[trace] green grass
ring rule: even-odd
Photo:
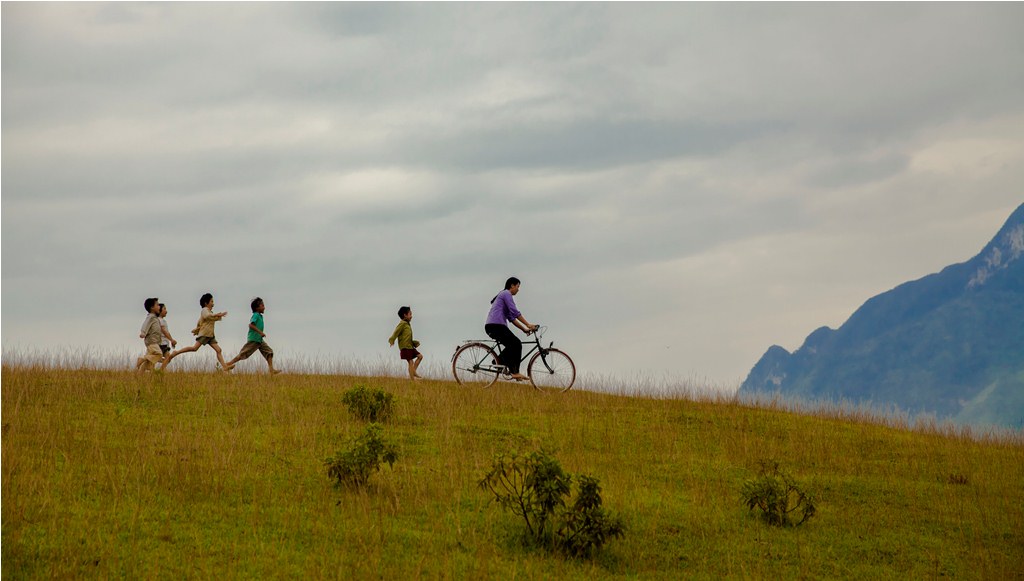
[[[722,401],[651,400],[575,391],[560,395],[540,394],[523,385],[499,384],[486,391],[445,382],[307,375],[260,376],[187,373],[139,376],[127,372],[48,370],[4,367],[2,375],[2,574],[4,579],[88,577],[177,578],[567,578],[912,578],[1021,579],[1024,556],[1024,443],[1019,432],[977,438],[949,429],[898,429],[855,414],[801,414]],[[605,507],[624,517],[629,529],[592,560],[574,561],[521,545],[519,520],[495,506],[477,485],[496,452],[533,449],[551,447],[567,472],[592,474],[601,480]],[[364,429],[340,400],[345,390],[360,384],[393,392],[397,410],[385,433],[398,446],[399,462],[373,476],[366,490],[334,488],[322,462]],[[741,483],[757,474],[759,459],[774,459],[816,498],[818,514],[801,528],[769,528],[741,504]]]

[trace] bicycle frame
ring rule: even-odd
[[[531,340],[521,341],[528,346],[519,363],[526,365],[526,376],[535,389],[540,391],[553,390],[567,392],[575,382],[576,368],[570,356],[562,350],[554,347],[554,341],[549,341],[546,347],[543,336],[547,327],[538,327]],[[502,377],[512,378],[508,363],[499,364],[499,356],[507,353],[496,339],[491,338],[467,340],[457,346],[452,358],[452,372],[458,384],[477,384],[483,387],[489,387]],[[514,376],[518,380],[523,380],[523,376]]]
[[[535,339],[528,341],[522,341],[523,345],[533,345],[528,351],[524,350],[520,363],[525,363],[534,352],[540,351],[544,365],[551,371],[551,369],[546,360],[543,356],[549,349],[553,348],[554,343],[552,340],[546,348],[542,344],[542,335],[547,329],[547,327],[540,327],[533,334]],[[496,355],[500,356],[503,351],[503,346],[496,340],[492,338],[485,339],[473,339],[465,340],[457,347],[452,357],[453,361],[460,348],[465,345],[471,343],[479,343],[490,346]],[[502,366],[483,365],[483,359],[477,363],[477,368],[488,370],[499,371]]]

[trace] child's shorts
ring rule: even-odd
[[[147,361],[154,364],[159,363],[163,358],[163,353],[161,352],[159,344],[152,344],[147,346],[147,351],[143,358]]]
[[[412,360],[421,355],[415,348],[411,349],[400,349],[400,356],[402,360]]]
[[[237,357],[240,361],[246,359],[258,350],[267,360],[274,355],[273,351],[267,343],[262,341],[258,342],[254,341],[248,341],[242,348]]]
[[[217,342],[216,338],[212,336],[207,337],[205,336],[201,336],[196,338],[197,343],[201,345],[209,345],[216,344]]]

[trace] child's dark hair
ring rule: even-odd
[[[144,302],[144,307],[147,313],[152,311],[154,305],[158,304],[159,298],[147,298]]]
[[[252,300],[251,304],[251,308],[252,312],[256,312],[260,305],[264,302],[262,298],[258,297],[257,297]]]
[[[506,281],[505,285],[504,290],[510,290],[512,286],[521,284],[521,282],[518,278],[514,277],[509,277]],[[496,296],[491,300],[492,305],[496,299],[498,295],[494,295]]]
[[[166,305],[163,303],[159,303],[159,307],[161,308],[161,313],[162,311],[162,310],[166,308]]]
[[[206,307],[213,298],[213,295],[210,293],[206,293],[201,296],[199,303],[201,307]]]
[[[400,319],[404,319],[405,315],[410,312],[411,312],[411,307],[407,306],[402,306],[398,311],[398,315]]]

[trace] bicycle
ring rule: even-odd
[[[495,339],[473,339],[464,341],[461,345],[457,346],[452,358],[452,371],[456,381],[460,385],[473,384],[486,388],[494,384],[500,376],[510,377],[507,366],[498,363],[501,352],[501,345]],[[522,342],[524,346],[533,344],[532,348],[524,352],[521,363],[530,358],[527,368],[527,374],[533,387],[540,391],[549,389],[566,392],[573,386],[576,374],[575,366],[569,355],[558,349],[553,348],[553,341],[545,348],[542,344],[542,336],[548,327],[539,327],[533,334],[534,340]]]

